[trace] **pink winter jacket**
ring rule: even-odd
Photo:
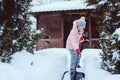
[[[77,26],[76,25],[76,21],[77,21],[76,19],[73,23],[73,27],[67,39],[66,44],[66,48],[69,49],[74,49],[75,50],[79,48],[79,43],[84,41],[80,41],[80,37],[82,37],[82,34],[78,34]],[[83,33],[82,31],[81,33]]]

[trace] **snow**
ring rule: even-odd
[[[35,0],[33,0],[31,3],[32,6],[36,6],[41,5],[39,1]]]
[[[0,26],[0,35],[2,35],[4,28],[3,26]]]
[[[36,30],[36,25],[37,27],[36,22],[36,18],[31,15],[30,17],[31,23],[32,21],[31,28],[32,31]]]
[[[64,72],[70,69],[70,60],[71,56],[68,50],[64,48],[49,48],[47,49],[37,51],[36,50],[34,55],[24,50],[20,52],[17,52],[12,56],[13,58],[10,64],[6,63],[0,63],[0,80],[61,80],[62,76]],[[100,61],[101,63],[100,55],[101,49],[84,49],[81,53],[80,65],[83,67],[81,68],[85,74],[86,75],[85,80],[120,80],[120,74],[117,74],[113,75],[106,71],[101,68],[100,67]],[[70,80],[69,77],[70,77],[69,73],[67,73],[64,80]],[[78,72],[81,69],[77,69]]]
[[[100,49],[90,49],[88,50],[84,50],[82,53],[82,57],[84,58],[80,58],[82,59],[80,60],[84,62],[84,66],[83,66],[85,69],[85,74],[87,75],[86,79],[89,80],[102,80],[105,76],[110,75],[109,73],[105,71],[100,68],[100,61],[101,61],[99,57],[101,56],[99,55],[101,51]],[[86,59],[85,57],[86,55]],[[92,75],[91,73],[92,71]],[[96,75],[98,76],[95,76]]]
[[[101,0],[98,4],[98,5],[102,5],[106,3],[108,0]]]
[[[118,74],[114,75],[110,75],[104,78],[103,80],[120,80],[120,75]]]
[[[88,5],[84,2],[86,1],[77,0],[73,0],[75,1],[64,1],[51,3],[43,5],[37,6],[35,6],[31,7],[31,11],[34,12],[42,12],[55,11],[59,11],[70,10],[74,10],[87,9],[93,9],[96,7],[92,6],[86,6]],[[58,6],[59,5],[61,6]]]
[[[46,49],[37,51],[36,50],[34,55],[24,50],[20,52],[17,52],[12,56],[13,58],[10,64],[6,63],[1,63],[0,61],[0,80],[61,80],[62,76],[64,72],[70,69],[70,60],[71,56],[69,52],[69,51],[64,48],[48,48],[50,49]],[[120,80],[120,74],[115,74],[113,75],[108,72],[104,70],[100,67],[100,61],[101,63],[100,55],[101,49],[85,49],[81,52],[81,56],[80,63],[82,71],[85,73],[85,80]],[[61,2],[58,2],[50,4],[39,6],[40,3],[38,3],[34,0],[35,1],[31,4],[35,4],[38,6],[34,6],[32,9],[33,12],[50,11],[66,10],[81,9],[91,9],[95,7],[93,6],[89,6],[88,8],[84,2],[85,1],[76,0],[78,1],[66,1],[65,3]],[[32,23],[33,23],[32,28],[35,29],[36,29],[36,19],[33,17],[31,17]],[[69,73],[67,73],[64,80],[70,80],[70,76]],[[116,30],[114,34],[120,34],[120,28],[117,30]],[[100,3],[101,4],[105,3],[104,2],[104,1]],[[13,43],[17,42],[13,40]],[[78,72],[81,69],[77,69]],[[120,40],[120,35],[118,39]],[[0,34],[2,33],[0,30]],[[60,5],[62,6],[57,6]],[[1,1],[3,0],[0,0]]]
[[[113,34],[113,35],[117,34],[118,36],[118,41],[120,41],[120,28],[118,28]]]

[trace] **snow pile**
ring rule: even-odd
[[[61,77],[65,70],[68,70],[70,66],[68,65],[70,58],[69,60],[70,56],[66,49],[45,49],[47,50],[43,50],[35,52],[35,55],[33,55],[29,53],[24,51],[16,53],[17,54],[13,55],[13,59],[14,58],[11,64],[13,64],[11,65],[18,69],[24,74],[25,80],[57,80],[61,79]]]
[[[82,53],[81,62],[81,66],[82,64],[86,75],[86,79],[89,80],[100,80],[105,79],[103,78],[107,76],[111,74],[109,73],[108,72],[103,70],[103,69],[100,68],[100,61],[101,63],[100,55],[99,55],[101,51],[100,49],[91,49],[87,50],[83,50]]]
[[[0,63],[0,80],[26,80],[22,78],[24,77],[23,76],[22,73],[12,66],[8,64],[4,63]]]
[[[12,63],[9,64],[5,63],[0,63],[0,80],[61,80],[62,76],[64,72],[70,69],[70,59],[71,55],[70,55],[69,51],[63,48],[49,48],[51,49],[46,49],[38,51],[36,51],[34,55],[29,53],[29,52],[24,51],[18,52],[13,55],[13,58]],[[81,65],[83,70],[85,74],[85,79],[88,80],[120,80],[120,74],[113,75],[106,71],[100,68],[100,61],[101,63],[100,55],[99,55],[101,51],[100,49],[84,49],[81,54],[82,56],[81,55],[80,65]],[[64,80],[70,80],[70,73],[67,73],[65,76]]]
[[[120,80],[120,74],[115,74],[117,75],[110,75],[104,78],[103,80]]]

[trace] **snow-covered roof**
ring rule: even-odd
[[[47,4],[42,5],[38,6],[33,6],[31,9],[32,12],[47,12],[56,11],[60,11],[73,10],[78,10],[89,9],[93,9],[96,7],[92,6],[87,6],[87,2],[86,4],[85,1],[76,0],[74,1],[68,1],[58,2]]]

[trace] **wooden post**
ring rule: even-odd
[[[37,14],[36,21],[36,30],[40,29],[39,28],[39,16]],[[38,37],[37,43],[36,50],[39,50],[40,46],[39,48],[40,42],[39,38]]]
[[[62,17],[61,26],[61,35],[62,33],[61,41],[62,45],[61,43],[61,47],[64,47],[64,23],[63,16],[60,17]]]
[[[92,39],[91,32],[91,18],[90,14],[91,14],[89,11],[88,20],[89,25],[88,23],[89,29],[89,46],[92,47],[92,41],[91,37]]]
[[[37,28],[36,27],[37,31],[40,27],[39,24],[39,16],[38,14],[36,18],[36,22]]]

